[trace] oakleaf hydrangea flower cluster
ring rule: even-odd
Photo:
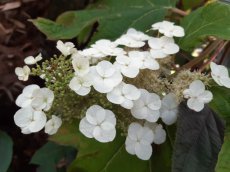
[[[51,135],[57,132],[62,123],[62,114],[55,116],[51,110],[55,97],[66,96],[57,92],[56,87],[64,87],[63,90],[70,90],[80,102],[76,108],[84,110],[84,114],[72,114],[80,117],[79,130],[84,136],[98,141],[104,143],[113,141],[117,133],[116,128],[124,129],[126,127],[126,131],[122,131],[126,134],[125,148],[129,154],[134,155],[143,160],[148,160],[152,154],[152,144],[161,144],[165,142],[166,138],[166,132],[163,125],[171,125],[176,122],[178,113],[178,107],[180,102],[178,92],[186,99],[188,108],[198,112],[202,110],[205,104],[209,103],[213,98],[212,93],[205,89],[205,84],[202,79],[194,79],[180,86],[184,89],[176,91],[170,88],[174,80],[167,80],[158,74],[165,69],[164,64],[175,54],[179,51],[179,47],[175,42],[173,37],[183,37],[185,34],[183,28],[167,21],[162,21],[152,25],[152,32],[158,32],[157,37],[153,37],[135,29],[131,28],[119,38],[114,41],[103,39],[97,41],[88,48],[83,50],[77,50],[73,43],[58,41],[56,46],[62,55],[58,58],[68,60],[64,65],[43,65],[43,69],[38,65],[31,70],[28,66],[22,68],[16,67],[15,72],[20,80],[27,81],[31,71],[35,75],[37,75],[56,86],[48,85],[48,88],[41,88],[37,85],[29,85],[24,88],[22,94],[18,96],[16,103],[21,109],[17,111],[14,117],[15,122],[21,129],[22,133],[27,134],[40,131],[45,127],[45,132]],[[211,75],[217,84],[230,88],[230,80],[227,69],[223,66],[211,62]],[[42,58],[41,53],[36,57],[29,56],[24,60],[27,65],[33,65],[38,63]],[[70,71],[71,75],[66,76],[59,72],[55,74],[56,69]],[[103,103],[98,103],[102,96],[109,104],[108,108],[103,107]],[[127,126],[122,128],[118,123],[124,119],[128,119]],[[67,85],[57,80],[63,77],[69,78]],[[155,85],[154,89],[150,89],[150,84]],[[121,114],[116,114],[117,109],[121,110]],[[63,109],[59,103],[56,108]],[[51,78],[49,72],[55,73]],[[50,118],[47,122],[47,112]],[[93,97],[100,94],[100,98]],[[93,99],[92,104],[87,104]],[[54,63],[54,58],[50,62]],[[164,124],[160,124],[160,119]],[[41,72],[33,72],[37,70]]]

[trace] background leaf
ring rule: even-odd
[[[64,146],[56,144],[52,142],[49,142],[46,144],[36,152],[32,158],[30,163],[39,165],[38,172],[57,172],[59,166],[59,170],[60,168],[61,167],[65,167],[71,163],[75,158],[76,156],[76,149],[72,147],[68,146]]]
[[[214,86],[216,87],[212,87],[211,90],[214,96],[214,98],[210,104],[209,104],[211,108],[224,118],[227,124],[226,126],[224,142],[223,146],[222,146],[220,154],[218,156],[218,161],[216,167],[216,172],[226,172],[230,171],[230,128],[230,93],[229,89],[225,88],[226,87]]]
[[[171,172],[171,156],[172,148],[168,140],[162,145],[153,147],[153,152],[152,159],[148,161],[144,161],[139,159],[135,156],[130,155],[126,152],[124,142],[125,138],[118,133],[114,141],[109,143],[101,143],[93,139],[87,138],[78,131],[78,124],[73,125],[65,125],[60,129],[58,134],[51,137],[51,140],[64,144],[70,144],[78,148],[79,152],[76,159],[69,168],[68,172],[107,172],[105,171],[112,172],[126,171],[137,172],[150,172],[155,170],[153,169],[161,169],[165,172]],[[162,162],[164,164],[162,167]]]
[[[217,161],[218,154],[221,148],[223,142],[224,132],[224,124],[222,120],[207,106],[200,112],[196,112],[191,110],[187,107],[186,103],[181,103],[179,107],[179,114],[177,126],[177,131],[174,149],[173,159],[173,163],[172,172],[192,172],[196,171],[209,172],[213,172]]]
[[[93,41],[102,38],[112,39],[116,38],[126,31],[128,28],[133,27],[139,30],[144,31],[150,28],[153,23],[158,21],[163,20],[168,8],[175,5],[175,0],[171,1],[167,0],[126,0],[124,4],[124,0],[103,0],[96,4],[90,6],[90,8],[86,10],[74,11],[67,12],[60,15],[55,22],[47,19],[41,18],[32,21],[34,25],[50,39],[70,39],[75,37],[79,35],[86,27],[91,26],[94,22],[99,22],[98,30],[93,37]]]
[[[6,172],[9,167],[10,164],[12,159],[13,149],[13,142],[11,138],[4,132],[0,131],[0,172]]]
[[[182,19],[181,24],[182,28],[183,26],[185,30],[185,37],[179,39],[178,43],[183,50],[191,50],[195,47],[201,44],[202,40],[208,36],[215,36],[222,39],[229,40],[230,40],[230,18],[229,20],[230,12],[230,5],[226,3],[220,2],[215,2],[207,5],[203,7],[199,8]]]

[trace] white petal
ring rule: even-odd
[[[191,98],[189,100],[188,98],[187,105],[188,107],[193,110],[197,112],[201,111],[204,107],[204,103],[203,103],[199,101],[197,100],[199,99]]]
[[[30,65],[32,65],[36,63],[37,62],[33,56],[29,56],[24,59],[25,64]]]
[[[19,109],[15,114],[14,117],[14,121],[17,126],[21,127],[25,127],[29,126],[30,122],[31,124],[31,118],[32,120],[34,110],[30,107],[26,108]]]
[[[80,132],[85,135],[85,136],[89,138],[93,138],[93,131],[95,127],[95,126],[91,124],[87,121],[86,117],[85,117],[80,121],[79,128]]]
[[[131,109],[133,106],[133,101],[128,99],[125,99],[121,104],[121,106],[127,109]]]
[[[167,54],[174,54],[178,52],[179,52],[179,46],[173,43],[170,43],[166,44],[163,50],[164,53]]]
[[[135,152],[138,158],[142,159],[143,160],[149,160],[152,154],[152,147],[149,143],[149,145],[145,145],[140,143],[138,144],[136,144],[135,147]]]
[[[79,95],[84,96],[88,94],[89,94],[89,93],[91,89],[90,87],[86,87],[82,86],[83,87],[79,87],[81,88],[76,91],[76,93]]]
[[[201,94],[199,96],[199,101],[200,101],[204,103],[209,103],[213,98],[213,96],[211,92],[206,90]]]
[[[124,84],[123,89],[122,87],[122,92],[125,96],[127,99],[132,100],[138,100],[136,99],[140,98],[141,94],[140,90],[135,87],[134,85],[128,84]]]
[[[44,127],[46,123],[47,118],[44,112],[40,111],[35,111],[33,115],[33,120],[28,127],[30,128],[28,129],[32,132],[37,132],[44,128]]]
[[[105,118],[106,112],[101,106],[97,105],[93,105],[87,109],[86,114],[86,118],[88,122],[94,125],[96,125],[102,122]]]
[[[161,118],[164,123],[168,125],[170,125],[176,122],[177,118],[177,116],[178,110],[176,109],[172,109],[174,110],[165,110],[161,111]]]
[[[134,122],[130,124],[128,128],[128,137],[129,137],[133,140],[137,140],[137,133],[140,129],[141,131],[142,126],[138,123]]]
[[[189,87],[190,91],[192,96],[197,96],[205,91],[205,86],[202,81],[198,80],[196,80],[192,82]]]
[[[104,61],[99,62],[96,67],[96,71],[98,72],[100,76],[107,77],[109,77],[113,75],[115,71],[114,67],[113,67],[112,63],[111,63],[108,61],[102,60]]]
[[[165,131],[160,124],[155,128],[154,133],[154,137],[153,142],[156,144],[161,144],[165,142],[166,138],[166,132]]]
[[[125,146],[127,152],[132,155],[135,155],[135,147],[136,141],[133,140],[128,137],[126,137]]]
[[[152,112],[145,116],[147,117],[145,119],[150,122],[155,122],[159,119],[160,115],[159,111],[157,110],[153,110],[149,111]]]
[[[93,132],[93,134],[94,138],[100,142],[104,143],[113,141],[116,135],[116,131],[115,128],[111,130],[108,131],[106,130],[101,129],[100,127],[96,127]]]
[[[185,35],[184,30],[182,27],[178,26],[174,26],[173,33],[174,36],[179,37],[183,37]]]
[[[114,113],[110,110],[105,109],[106,113],[105,120],[107,122],[109,122],[115,126],[116,124],[116,118]]]
[[[127,66],[129,67],[125,66],[122,66],[124,67],[121,67],[121,73],[125,76],[131,78],[135,78],[139,73],[139,69],[136,67],[129,66],[131,67]]]

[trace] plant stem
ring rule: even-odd
[[[180,9],[176,8],[171,8],[170,10],[174,13],[178,14],[182,16],[187,16],[188,14],[188,13]]]
[[[202,65],[199,70],[201,73],[205,68],[205,67],[211,63],[213,61],[214,61],[219,54],[224,48],[228,42],[229,41],[224,41],[226,42],[223,42],[219,45],[217,49],[214,53],[209,60]]]

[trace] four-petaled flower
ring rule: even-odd
[[[90,71],[92,78],[92,84],[95,89],[96,90],[101,93],[107,93],[113,90],[113,88],[120,84],[122,80],[122,76],[120,72],[116,70],[115,66],[110,62],[104,60],[100,62],[95,66],[92,66],[90,70],[92,71]]]
[[[185,35],[184,30],[182,27],[174,25],[174,23],[166,21],[161,21],[163,22],[159,22],[152,25],[152,28],[153,30],[157,30],[161,33],[168,37],[174,37],[172,36],[179,37],[183,37]]]
[[[176,43],[175,45],[173,38],[165,37],[167,36],[163,36],[159,38],[153,38],[149,39],[148,43],[151,49],[150,50],[151,55],[155,58],[164,58],[168,56],[169,55],[177,53],[179,51],[179,47]]]
[[[57,133],[57,132],[60,127],[62,123],[62,122],[61,118],[58,117],[54,115],[52,115],[52,118],[46,122],[45,127],[45,133],[50,134],[48,135],[52,135],[56,133]]]
[[[146,127],[150,128],[153,132],[154,134],[153,143],[158,144],[158,145],[164,143],[166,140],[166,132],[163,128],[161,124],[155,123],[151,123],[147,121],[146,121],[144,125]]]
[[[133,101],[138,99],[140,97],[140,93],[139,89],[138,89],[134,86],[130,84],[126,84],[122,82],[121,84],[120,84],[111,91],[112,92],[107,93],[107,99],[111,102],[115,104],[119,104],[123,107],[127,109],[131,109],[133,106]]]
[[[45,113],[41,111],[37,111],[30,107],[26,107],[28,108],[23,108],[18,110],[15,114],[14,116],[14,120],[16,125],[21,128],[21,132],[24,134],[28,134],[40,131],[42,129],[43,129],[46,123],[46,118],[47,120]]]
[[[197,112],[201,111],[204,107],[205,102],[206,103],[208,103],[212,100],[213,96],[211,92],[206,90],[205,91],[205,86],[202,81],[198,80],[195,80],[190,84],[188,89],[184,90],[183,93],[184,97],[188,99],[187,104],[188,107],[193,110]]]
[[[134,61],[135,61],[136,65],[137,66],[141,69],[143,69],[158,70],[160,68],[159,64],[153,57],[150,53],[151,52],[145,51],[142,52],[138,51],[130,51],[128,54],[130,58]]]
[[[143,160],[149,160],[152,154],[152,148],[151,144],[153,143],[154,136],[153,131],[149,128],[144,126],[144,127],[137,123],[131,123],[129,126],[128,131],[128,135],[125,142],[125,147],[128,153],[132,154],[130,155],[135,155],[139,158]]]
[[[226,88],[230,88],[230,80],[228,70],[225,66],[221,65],[218,65],[212,62],[211,61],[211,66],[210,64],[211,70],[211,75],[214,80],[218,85],[228,87]]]
[[[90,76],[91,75],[86,74],[88,75],[82,76],[77,76],[73,77],[69,84],[69,87],[79,95],[84,96],[88,94],[90,92],[91,88],[92,82],[91,83],[92,80]]]
[[[176,122],[177,118],[178,108],[178,102],[177,102],[175,94],[171,93],[168,94],[163,97],[160,111],[160,116],[162,120],[165,124],[170,125]]]
[[[15,69],[15,73],[18,77],[19,80],[26,81],[28,80],[29,76],[31,70],[30,69],[27,65],[23,66],[22,68],[20,67],[16,67]]]
[[[160,98],[157,94],[153,93],[149,93],[148,91],[144,89],[140,89],[141,93],[141,95],[139,99],[135,101],[134,100],[134,105],[132,109],[131,108],[131,113],[135,118],[140,119],[144,119],[150,122],[156,122],[159,118],[160,114],[159,111],[161,106],[161,102]]]
[[[115,124],[116,126],[116,119],[114,114],[112,111],[105,109],[98,105],[92,105],[86,112],[86,116],[80,121],[79,128],[82,133],[87,137],[90,138],[94,138],[100,142],[110,142],[114,140],[116,133]]]
[[[129,28],[131,29],[128,29],[127,33],[123,35],[114,42],[120,45],[124,45],[128,47],[135,48],[143,47],[145,44],[144,40],[145,41],[148,40],[150,37],[142,32],[138,31],[133,28]]]
[[[115,61],[114,66],[125,76],[130,78],[134,78],[138,75],[139,71],[139,67],[138,60],[135,59],[130,57],[131,56],[122,55],[120,55],[116,57],[116,63]]]

